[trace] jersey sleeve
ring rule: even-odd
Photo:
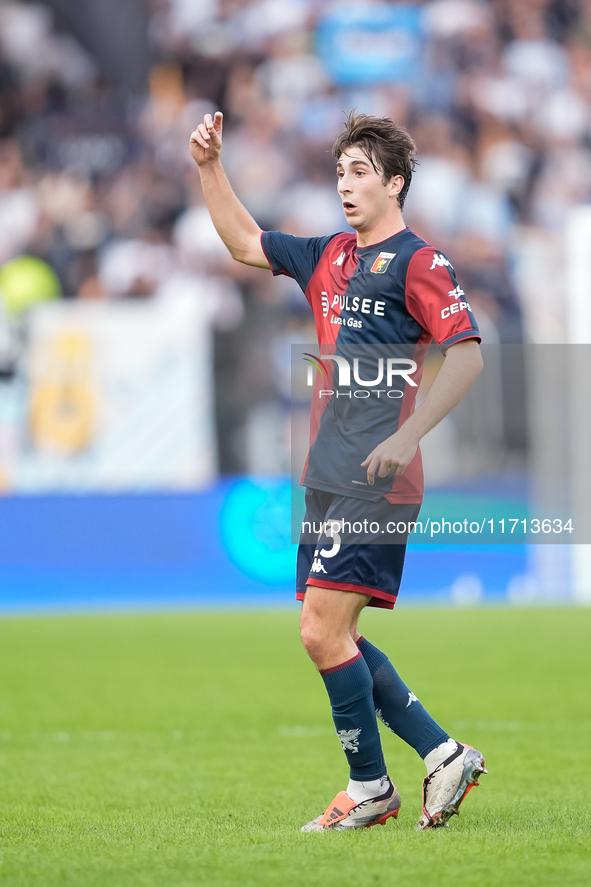
[[[408,266],[406,281],[406,303],[408,311],[432,337],[443,352],[453,344],[466,339],[475,339],[481,341],[479,330],[466,295],[458,284],[453,267],[445,255],[436,251],[431,247],[424,247],[413,255]]]
[[[261,239],[261,246],[274,275],[284,274],[294,279],[305,293],[309,282],[323,253],[331,239],[336,235],[321,237],[304,238],[275,231],[262,232]]]

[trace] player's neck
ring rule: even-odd
[[[358,247],[365,247],[380,243],[388,239],[406,228],[400,209],[397,206],[394,211],[388,213],[369,229],[357,232],[357,243]]]

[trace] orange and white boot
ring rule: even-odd
[[[317,817],[302,827],[301,832],[317,832],[321,831],[366,828],[379,824],[383,824],[391,817],[397,818],[401,805],[400,795],[391,780],[387,777],[387,790],[379,796],[358,802],[352,798],[344,791],[340,792],[322,815]]]

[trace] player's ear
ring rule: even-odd
[[[394,197],[398,195],[404,187],[405,181],[403,175],[395,175],[390,178],[388,185],[389,195]]]

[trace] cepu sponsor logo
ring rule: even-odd
[[[442,319],[446,319],[457,313],[461,311],[467,310],[471,311],[472,309],[467,301],[457,301],[448,306],[447,306],[441,310],[441,315]]]
[[[455,288],[448,292],[448,297],[453,297],[457,300],[466,295],[462,288],[458,284]]]
[[[441,315],[442,319],[446,319],[461,311],[467,310],[471,311],[471,308],[468,302],[461,298],[466,296],[464,291],[459,285],[448,292],[448,297],[457,300],[451,306],[447,306],[441,310]]]

